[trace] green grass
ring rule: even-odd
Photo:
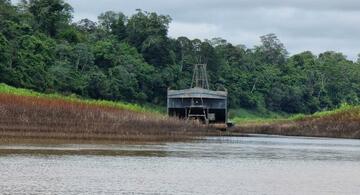
[[[239,109],[230,109],[229,115],[231,122],[234,122],[235,124],[248,123],[267,123],[274,122],[274,121],[286,119],[288,115],[284,113],[278,113],[265,110],[249,110],[241,108]]]
[[[323,111],[317,112],[311,115],[302,115],[304,114],[295,115],[289,118],[291,120],[302,120],[310,118],[320,118],[329,116],[334,115],[341,113],[350,112],[355,113],[359,113],[358,111],[360,110],[360,106],[356,105],[352,105],[344,103],[339,108],[332,110],[327,111]]]
[[[291,115],[282,113],[270,112],[272,111],[261,112],[254,110],[239,109],[230,111],[230,117],[232,121],[236,124],[259,124],[279,122],[281,121],[284,122],[296,121],[316,118],[320,118],[346,112],[360,113],[358,112],[352,112],[356,110],[360,110],[360,106],[356,106],[347,104],[343,104],[338,108],[333,110],[325,111],[320,111],[313,114],[308,115],[304,114],[295,114]]]
[[[57,99],[78,103],[84,103],[90,105],[104,106],[108,107],[128,110],[138,112],[144,112],[153,113],[161,115],[164,113],[164,109],[162,107],[158,106],[142,106],[137,104],[133,104],[124,102],[117,102],[113,101],[101,100],[87,99],[79,97],[75,95],[66,96],[64,95],[54,93],[52,94],[47,94],[36,92],[32,90],[12,87],[8,85],[1,83],[0,84],[0,93],[7,94],[9,94],[21,96],[26,96],[43,98],[52,99]]]

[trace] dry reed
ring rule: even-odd
[[[360,139],[360,108],[357,107],[331,113],[321,116],[311,116],[296,120],[281,121],[268,123],[248,124],[240,124],[233,128],[231,132],[242,133],[271,134],[277,135],[298,136],[324,137],[341,138],[349,138]]]
[[[0,94],[0,136],[1,140],[16,139],[35,139],[33,140],[48,139],[79,140],[105,140],[140,141],[173,141],[191,139],[198,136],[207,135],[207,129],[200,125],[192,122],[188,122],[164,116],[156,115],[149,113],[142,113],[103,106],[90,105],[83,103],[77,103],[56,99],[50,99],[38,97],[29,97],[6,94]]]

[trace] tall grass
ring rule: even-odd
[[[137,112],[149,112],[157,114],[162,114],[163,112],[161,108],[159,107],[151,106],[142,106],[135,104],[128,103],[122,102],[117,101],[117,102],[105,100],[101,100],[87,99],[81,98],[74,95],[66,96],[59,94],[54,93],[50,94],[41,93],[26,89],[12,87],[8,85],[1,83],[0,84],[0,93],[5,94],[10,94],[20,96],[26,96],[31,97],[51,99],[58,100],[64,100],[69,102],[80,103],[91,105],[103,106],[115,108],[129,110]]]
[[[291,120],[298,120],[296,121],[302,120],[318,118],[330,116],[347,112],[354,113],[354,114],[357,113],[360,108],[360,106],[356,106],[344,103],[338,108],[333,110],[324,111],[320,111],[315,113],[311,115],[302,115],[304,114],[295,115],[289,118]]]
[[[172,141],[197,138],[196,137],[210,134],[207,128],[195,122],[180,120],[176,118],[171,118],[148,109],[137,105],[107,101],[87,100],[55,94],[43,94],[24,89],[18,89],[2,84],[0,86],[0,141],[11,139],[20,139],[47,140],[51,139],[76,140],[110,140],[133,141]]]
[[[271,119],[268,121],[261,121],[257,123],[238,123],[237,127],[233,129],[234,132],[247,133],[276,134],[281,135],[304,136],[329,137],[344,138],[360,138],[360,106],[355,106],[344,104],[337,109],[330,111],[317,112],[311,115],[296,115],[281,119]]]
[[[324,111],[320,111],[313,114],[305,115],[307,114],[292,114],[292,115],[284,113],[278,113],[269,111],[261,112],[260,112],[256,110],[249,110],[243,109],[231,110],[231,112],[230,116],[232,116],[231,120],[237,124],[265,124],[283,122],[299,121],[304,120],[324,117],[338,113],[354,110],[360,108],[360,106],[356,106],[347,104],[342,104],[339,108],[332,110]]]

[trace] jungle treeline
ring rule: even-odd
[[[274,33],[260,36],[261,44],[248,48],[243,45],[234,45],[221,38],[215,38],[210,40],[190,39],[186,37],[172,38],[168,36],[169,25],[172,20],[170,16],[139,10],[131,16],[127,16],[120,12],[109,11],[101,14],[96,22],[86,19],[73,22],[73,8],[64,0],[23,0],[15,5],[9,0],[0,0],[0,82],[15,86],[48,93],[74,94],[88,98],[133,102],[141,104],[149,104],[166,105],[166,92],[168,88],[178,89],[189,88],[191,81],[193,64],[207,63],[211,89],[219,90],[227,89],[229,93],[229,107],[234,108],[243,108],[264,111],[268,110],[277,112],[294,113],[308,113],[335,108],[343,103],[358,104],[360,95],[360,61],[356,62],[349,60],[342,53],[329,51],[316,55],[308,51],[293,55],[289,54],[284,46]]]

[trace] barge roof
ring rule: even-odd
[[[226,99],[228,94],[227,91],[214,91],[206,89],[200,88],[189,88],[191,89],[177,90],[168,90],[168,98],[200,98],[219,99]]]

